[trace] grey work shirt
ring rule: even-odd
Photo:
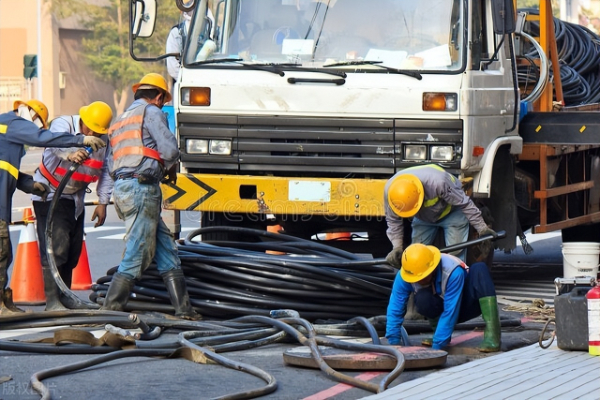
[[[114,183],[108,172],[105,148],[97,150],[98,153],[103,154],[105,159],[99,179],[97,183],[96,190],[98,197],[98,203],[104,205],[109,205]],[[80,118],[78,114],[71,116],[61,116],[53,120],[50,126],[50,130],[54,132],[69,132],[76,136],[84,134],[79,131],[80,123]],[[70,154],[80,149],[69,147],[67,148],[45,148],[43,157],[47,159],[54,168],[59,164],[60,160],[67,160]],[[81,190],[73,194],[62,194],[60,198],[73,200],[76,206],[75,211],[75,216],[78,217],[84,211],[86,190]],[[47,197],[46,201],[51,201],[56,190],[41,173],[37,168],[34,177],[35,181],[47,184],[51,190]],[[40,196],[32,195],[32,201],[43,201]]]
[[[429,200],[437,198],[439,199],[435,204],[429,207],[422,206],[415,217],[426,222],[434,223],[439,220],[442,213],[449,203],[453,209],[460,209],[475,229],[480,232],[487,227],[480,211],[463,190],[459,179],[435,166],[425,165],[402,170],[389,179],[385,186],[384,193],[384,201],[385,215],[388,227],[386,233],[394,248],[402,246],[404,229],[402,218],[394,213],[388,203],[388,189],[394,179],[403,174],[411,174],[415,176],[422,182],[424,191],[424,204]]]

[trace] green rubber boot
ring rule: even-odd
[[[439,320],[439,316],[438,318],[432,319],[428,319],[429,324],[433,332],[435,333]],[[431,347],[433,344],[433,337],[429,338],[426,338],[422,339],[421,344],[424,346]]]
[[[482,313],[482,317],[485,322],[484,337],[482,342],[479,347],[479,351],[488,353],[489,352],[496,352],[500,351],[501,339],[501,331],[499,314],[496,296],[490,296],[479,299],[480,306]]]

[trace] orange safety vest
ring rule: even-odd
[[[147,105],[137,107],[131,110],[124,112],[113,125],[109,128],[109,138],[113,153],[113,171],[117,171],[121,168],[134,168],[140,165],[145,157],[151,158],[156,160],[163,165],[164,163],[159,153],[155,150],[144,146],[142,136],[143,119]]]

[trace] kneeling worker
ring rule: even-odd
[[[401,256],[402,262],[401,268],[395,279],[387,311],[386,337],[391,345],[400,345],[401,329],[407,309],[407,304],[410,294],[414,292],[414,300],[417,311],[428,319],[434,331],[433,341],[423,340],[423,345],[432,345],[433,349],[442,349],[450,343],[455,325],[481,315],[485,323],[484,338],[478,349],[482,352],[495,352],[500,351],[501,338],[499,314],[494,284],[485,263],[479,262],[469,267],[457,257],[447,254],[443,254],[435,247],[417,243],[408,246]]]

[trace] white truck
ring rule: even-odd
[[[558,68],[550,2],[541,0],[538,17],[540,36],[534,39],[522,30],[532,16],[517,14],[512,0],[373,0],[234,0],[177,2],[180,10],[194,10],[174,94],[176,129],[182,154],[178,185],[163,187],[167,209],[202,211],[202,226],[260,227],[279,225],[286,234],[308,237],[325,232],[360,232],[357,239],[344,242],[353,251],[383,255],[392,247],[385,235],[386,224],[383,215],[383,187],[387,179],[400,169],[435,162],[463,180],[465,188],[493,220],[493,229],[507,231],[507,237],[495,245],[508,251],[516,247],[516,237],[528,228],[542,232],[582,226],[600,220],[598,188],[598,114],[591,112],[554,112],[554,88],[560,89],[560,78],[550,81],[549,67]],[[136,43],[151,35],[156,18],[156,0],[131,0],[132,57],[146,60],[135,53]],[[523,50],[533,46],[538,55],[539,82],[531,89],[518,88],[517,70]],[[220,238],[241,239],[232,231],[226,231]]]

